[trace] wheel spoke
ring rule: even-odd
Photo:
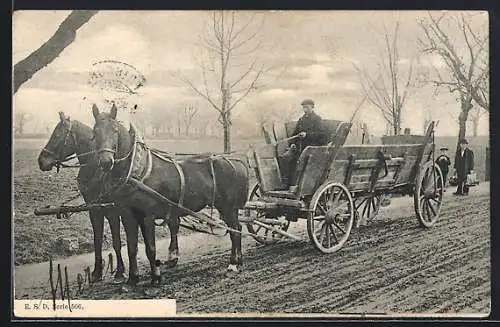
[[[425,205],[429,202],[425,201],[424,203],[425,211],[429,220],[431,220],[431,216],[428,205]]]
[[[325,215],[319,215],[321,216],[316,216],[312,219],[314,220],[319,221],[324,221],[325,219]]]
[[[332,205],[336,205],[340,199],[343,193],[342,191],[341,192],[340,190],[334,198],[332,202]]]
[[[429,199],[435,202],[439,205],[441,204],[441,201],[440,201],[435,198],[431,198]]]
[[[371,212],[371,202],[368,202],[368,206],[367,204],[368,209],[367,218],[370,218],[371,214],[370,216]]]
[[[328,228],[330,232],[333,236],[335,243],[338,244],[339,242],[337,237],[334,231],[332,226],[330,225],[329,224]]]
[[[360,208],[362,204],[366,202],[367,198],[364,198],[362,201],[358,202],[360,204],[356,205],[355,204],[356,211]]]
[[[260,226],[259,224],[258,227],[255,231],[255,234],[259,234],[258,233],[262,228],[261,224]]]
[[[324,212],[322,213],[326,215],[327,211],[319,202],[318,204],[318,208],[322,210]]]
[[[427,204],[431,210],[433,214],[433,216],[436,216],[436,212],[432,205],[431,205],[430,201],[427,201]]]
[[[320,230],[320,234],[318,238],[319,242],[319,244],[323,245],[323,244],[326,228],[325,229],[326,225],[324,224],[322,224]]]
[[[332,224],[336,226],[339,230],[343,232],[343,234],[346,234],[346,231],[335,222],[332,222]]]
[[[366,217],[367,206],[366,204],[363,208],[362,217]]]

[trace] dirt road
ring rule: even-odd
[[[329,255],[321,255],[308,243],[304,221],[295,224],[291,229],[304,236],[305,242],[286,241],[272,246],[259,246],[249,237],[243,241],[244,271],[236,276],[228,277],[225,273],[229,257],[230,245],[229,237],[219,238],[197,234],[180,239],[181,260],[176,268],[162,270],[164,280],[159,290],[158,298],[176,298],[178,312],[186,313],[207,312],[270,312],[317,313],[335,312],[366,313],[397,312],[444,313],[455,312],[488,314],[490,306],[490,212],[489,183],[484,183],[472,189],[470,197],[453,197],[451,188],[447,191],[439,222],[431,229],[419,228],[413,209],[412,198],[394,199],[390,207],[382,208],[379,215],[369,226],[353,231],[348,242],[339,252]],[[16,267],[16,298],[47,297],[48,263]],[[141,282],[135,291],[126,293],[108,279],[84,291],[80,298],[105,299],[147,298],[144,291],[149,281],[144,251],[140,247]],[[59,261],[63,266],[68,265],[71,280],[94,260],[91,254]],[[160,241],[158,245],[160,258],[165,258],[168,241]]]

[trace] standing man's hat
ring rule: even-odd
[[[446,147],[442,147],[442,148],[439,149],[441,150],[450,150]]]
[[[468,141],[465,139],[461,139],[459,144],[468,144]]]
[[[306,99],[302,101],[301,104],[302,105],[310,105],[314,106],[314,101],[310,99]]]

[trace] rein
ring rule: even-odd
[[[61,158],[62,147],[63,147],[67,144],[67,140],[70,135],[73,139],[76,148],[78,143],[75,135],[72,130],[73,125],[71,120],[69,123],[69,127],[66,132],[64,138],[59,141],[56,147],[56,151],[51,151],[44,147],[41,151],[48,153],[56,158],[54,165],[59,173],[60,168],[78,168],[86,166],[88,164],[82,164],[80,163],[72,165],[65,164],[65,162],[69,161],[78,157],[79,156],[85,156],[93,153],[96,151],[90,151],[80,154],[75,153],[65,157]]]

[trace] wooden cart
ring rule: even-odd
[[[438,219],[443,197],[443,182],[441,170],[434,162],[434,121],[430,124],[425,135],[421,136],[420,141],[412,144],[352,145],[344,146],[351,124],[331,120],[325,132],[331,132],[329,145],[321,146],[310,146],[304,149],[298,160],[296,172],[296,184],[290,187],[283,185],[280,170],[280,143],[273,143],[251,149],[248,156],[250,167],[254,169],[258,181],[251,191],[244,215],[240,220],[246,222],[250,233],[257,235],[256,239],[263,243],[273,243],[284,237],[292,237],[287,231],[290,223],[302,219],[307,219],[307,228],[309,239],[320,252],[332,253],[340,249],[347,240],[351,231],[360,221],[370,219],[378,210],[381,195],[398,194],[413,196],[415,213],[421,226],[431,227]],[[292,129],[288,128],[287,138]],[[279,141],[276,133],[274,141]]]

